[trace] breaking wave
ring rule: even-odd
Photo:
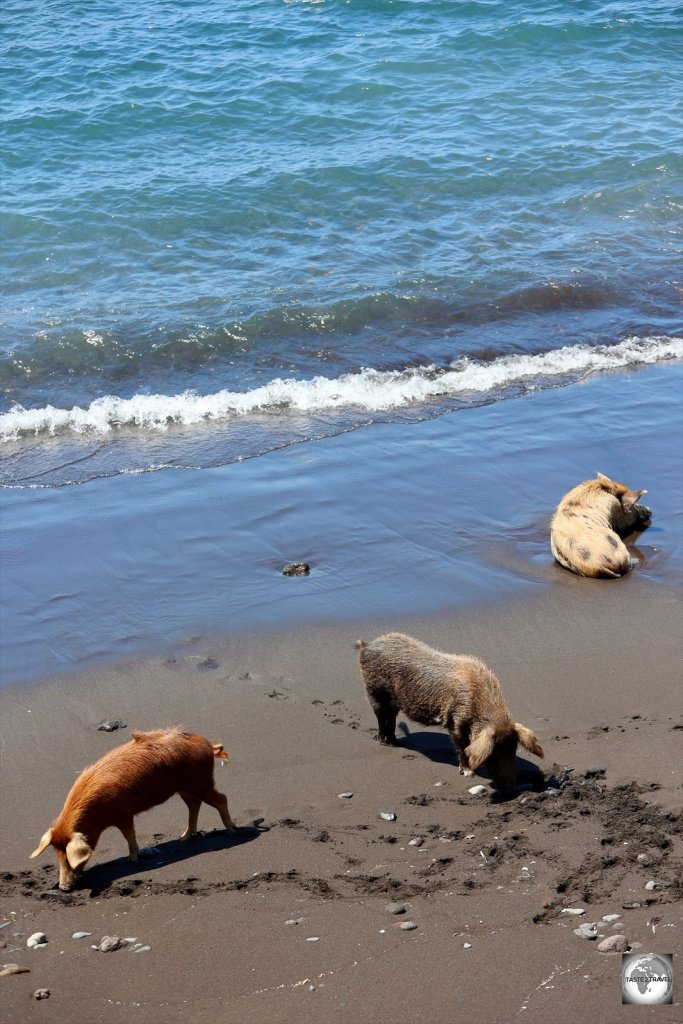
[[[0,416],[0,442],[16,441],[26,436],[105,434],[122,427],[164,432],[169,426],[228,421],[252,416],[300,414],[318,417],[349,408],[375,414],[445,399],[470,399],[486,395],[504,397],[506,388],[525,385],[527,389],[538,389],[582,377],[593,372],[683,357],[683,338],[664,336],[629,337],[612,346],[573,345],[538,354],[502,356],[487,362],[464,357],[442,368],[435,365],[389,370],[367,368],[335,377],[318,376],[304,380],[277,378],[264,385],[244,392],[222,390],[205,396],[189,390],[177,395],[141,394],[126,399],[109,395],[97,399],[86,407],[58,408],[51,405],[29,410],[18,405]]]

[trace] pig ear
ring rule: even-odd
[[[66,854],[67,860],[71,868],[75,871],[82,867],[92,855],[93,851],[82,833],[75,832],[66,847]]]
[[[534,733],[529,729],[520,723],[516,723],[515,728],[519,741],[523,748],[541,758],[544,758],[544,751]]]
[[[478,735],[465,750],[465,754],[470,769],[475,770],[483,764],[493,751],[494,745],[494,730],[490,725],[482,728]]]
[[[628,511],[639,499],[643,495],[647,493],[647,490],[633,491],[628,490],[621,498],[622,507]]]
[[[50,828],[43,835],[37,848],[30,854],[30,859],[35,858],[41,854],[51,843],[52,839],[52,829]]]

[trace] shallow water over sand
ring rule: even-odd
[[[213,469],[118,477],[58,490],[5,490],[2,540],[4,681],[27,679],[165,647],[188,633],[224,633],[370,615],[394,620],[556,587],[628,587],[631,580],[581,581],[553,564],[548,545],[548,521],[564,491],[599,470],[647,492],[655,516],[651,527],[631,542],[639,576],[658,584],[679,585],[683,560],[681,444],[683,364],[668,365],[613,373],[567,387],[454,413],[422,423],[386,424]],[[284,578],[280,569],[291,560],[310,562],[310,577]]]

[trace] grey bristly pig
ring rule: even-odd
[[[369,642],[358,641],[360,665],[368,699],[378,721],[378,741],[394,745],[397,713],[401,711],[410,719],[423,725],[440,725],[448,731],[458,757],[461,774],[470,774],[485,763],[497,787],[506,792],[514,790],[516,782],[515,756],[518,742],[527,750],[541,758],[545,754],[535,734],[525,726],[514,722],[510,715],[498,679],[480,659],[464,655],[442,653],[406,635],[394,632],[382,635]]]

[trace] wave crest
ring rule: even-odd
[[[573,345],[539,354],[502,356],[488,362],[463,358],[445,367],[427,366],[385,371],[369,368],[332,378],[320,376],[305,380],[277,378],[262,386],[243,392],[223,390],[205,396],[189,390],[177,395],[141,394],[128,398],[108,395],[95,400],[86,407],[59,408],[49,405],[33,410],[17,405],[0,417],[0,441],[9,442],[28,436],[93,433],[103,435],[123,426],[164,432],[172,424],[188,425],[258,415],[298,413],[318,416],[348,408],[379,413],[438,400],[499,392],[523,382],[529,387],[543,387],[560,378],[582,376],[592,372],[683,357],[683,337],[656,336],[647,338],[629,337],[612,346]]]

